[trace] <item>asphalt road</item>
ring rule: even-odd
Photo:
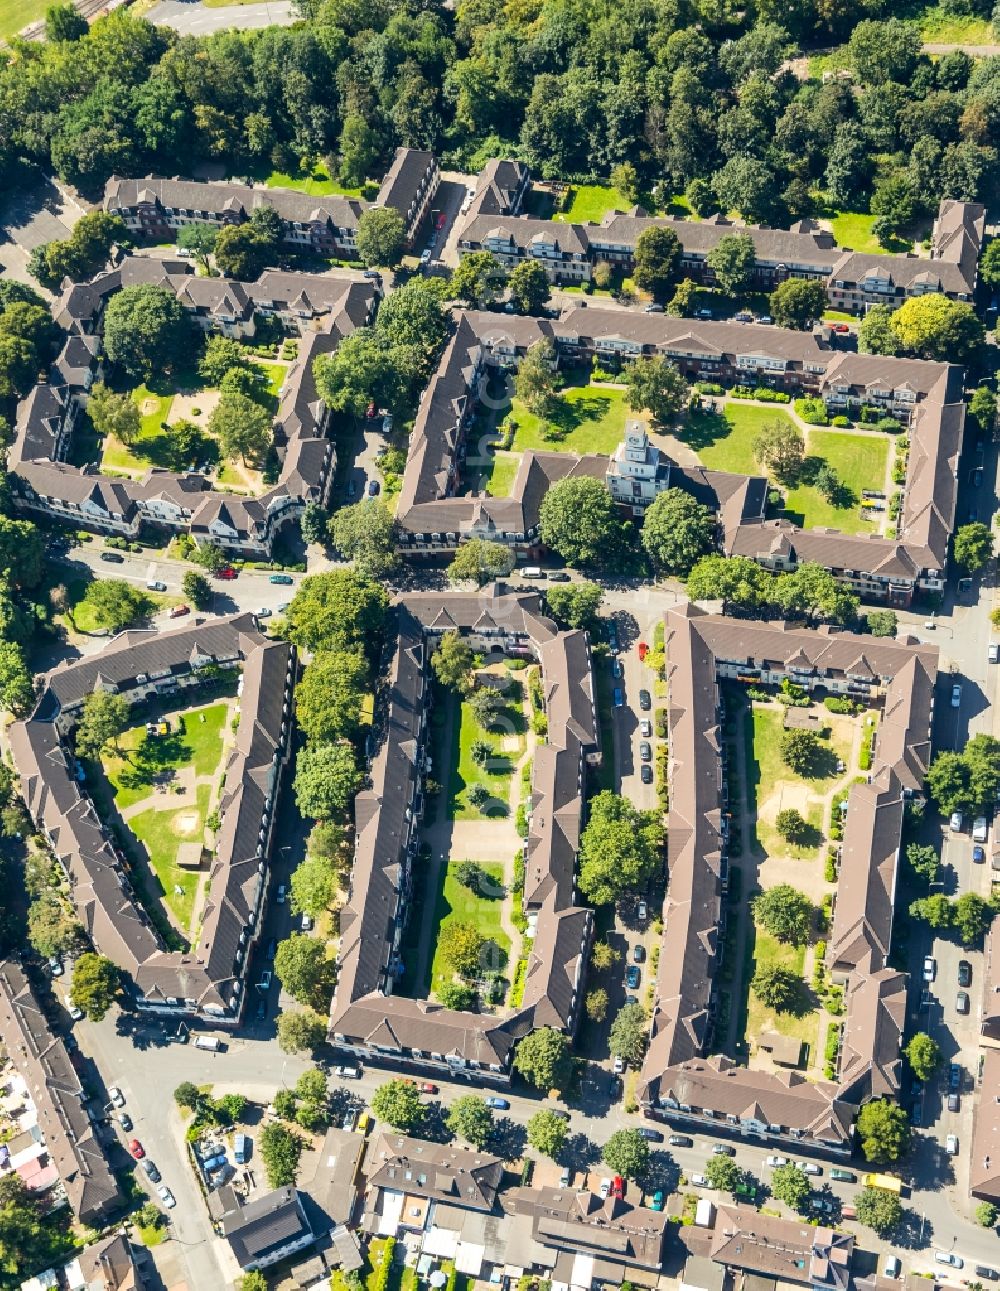
[[[182,35],[204,36],[227,29],[251,30],[264,28],[272,25],[289,26],[298,21],[293,0],[268,0],[259,4],[234,5],[218,8],[207,8],[195,0],[163,0],[145,15],[151,23],[170,27]]]

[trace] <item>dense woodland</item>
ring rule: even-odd
[[[973,60],[958,52],[933,61],[921,54],[917,24],[899,20],[888,0],[803,0],[745,8],[713,0],[465,0],[453,11],[412,0],[299,0],[306,20],[295,28],[183,38],[120,11],[77,39],[18,46],[0,72],[0,154],[8,167],[19,156],[41,164],[94,195],[110,174],[177,173],[208,159],[235,175],[293,171],[305,159],[328,158],[346,186],[380,175],[397,144],[436,149],[449,163],[474,168],[496,153],[517,154],[547,177],[608,176],[617,165],[635,167],[632,188],[665,201],[685,192],[696,210],[737,210],[749,219],[776,222],[809,214],[824,200],[841,209],[891,208],[900,227],[945,196],[992,200],[1000,135],[1000,59]],[[851,79],[803,80],[805,63],[787,66],[791,55],[846,43]]]

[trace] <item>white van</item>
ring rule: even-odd
[[[540,567],[534,566],[526,566],[521,571],[522,576],[527,579],[541,579],[546,577]]]
[[[222,1043],[218,1037],[207,1035],[197,1035],[194,1041],[194,1046],[200,1049],[218,1052],[222,1050]]]

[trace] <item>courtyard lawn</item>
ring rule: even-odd
[[[480,476],[476,487],[494,497],[509,497],[513,483],[520,465],[521,457],[519,453],[496,451],[492,456],[489,463]]]
[[[453,729],[448,788],[448,811],[451,818],[461,820],[476,820],[492,816],[506,816],[509,812],[509,799],[512,776],[517,762],[525,750],[525,724],[521,700],[520,683],[514,678],[510,682],[512,700],[501,710],[496,727],[486,731],[478,724],[468,703],[463,701],[457,716],[458,724]],[[491,798],[481,811],[469,801],[469,791],[474,784],[482,784],[490,791]],[[493,752],[485,768],[473,761],[472,746],[479,739],[489,743]]]
[[[166,810],[153,807],[130,817],[128,824],[131,831],[144,846],[149,857],[150,866],[161,889],[157,894],[170,912],[179,930],[186,935],[192,919],[201,871],[182,868],[176,863],[179,850],[183,843],[203,844],[211,785],[199,784],[196,788],[196,805]]]
[[[624,213],[633,206],[616,188],[599,185],[572,185],[571,201],[568,207],[553,218],[558,220],[575,223],[591,222],[600,223],[608,212],[617,211]]]
[[[747,1022],[744,1038],[748,1044],[757,1040],[763,1030],[774,1030],[783,1035],[797,1037],[809,1046],[808,1065],[816,1065],[819,1018],[809,988],[803,979],[801,1004],[795,1012],[777,1012],[757,999],[752,990],[749,991]],[[755,932],[752,975],[758,968],[776,966],[787,968],[802,977],[806,948],[787,945],[779,942],[761,927],[757,926]]]
[[[108,753],[104,760],[104,772],[113,789],[117,808],[122,811],[148,797],[157,777],[167,776],[186,767],[193,767],[195,776],[214,776],[221,762],[223,747],[223,733],[228,707],[223,701],[170,717],[171,732],[166,735],[147,735],[144,725],[132,728],[123,734],[119,743],[128,756],[124,758]]]
[[[101,464],[104,468],[121,471],[144,473],[150,465],[168,465],[169,434],[162,427],[169,414],[175,391],[153,390],[143,383],[130,392],[141,413],[141,426],[138,440],[130,448],[112,436],[105,439]]]
[[[512,402],[511,415],[517,426],[512,446],[515,451],[570,451],[581,454],[590,453],[611,454],[622,440],[627,417],[632,415],[626,405],[624,390],[614,387],[585,385],[569,387],[563,391],[553,415],[545,422],[530,411],[517,398]],[[552,437],[546,437],[542,430],[546,424],[553,429]]]
[[[691,413],[680,433],[680,438],[696,451],[703,464],[709,468],[745,474],[760,474],[760,469],[754,457],[752,446],[754,440],[767,423],[775,421],[791,422],[782,405],[761,405],[732,401],[727,403],[721,415],[703,412]]]
[[[443,880],[435,898],[434,935],[435,950],[431,966],[431,981],[424,986],[427,991],[435,991],[453,979],[453,974],[441,959],[438,948],[440,930],[449,922],[472,923],[483,937],[496,944],[501,953],[501,962],[495,966],[501,970],[509,958],[511,945],[501,926],[501,913],[506,896],[503,866],[496,862],[477,862],[491,882],[491,890],[496,896],[485,896],[460,884],[456,877],[459,861],[452,861],[440,867],[439,872]]]
[[[264,370],[268,381],[268,393],[274,402],[272,411],[276,411],[281,389],[288,372],[288,366],[278,363],[258,362],[258,366]]]
[[[888,436],[872,432],[849,434],[812,428],[807,434],[807,460],[825,461],[835,470],[850,499],[847,506],[833,505],[812,484],[802,484],[785,492],[785,513],[797,526],[806,528],[829,527],[848,533],[863,533],[876,531],[876,523],[862,518],[860,505],[862,489],[883,490],[890,445]]]
[[[822,828],[826,811],[825,798],[837,781],[834,775],[816,778],[802,777],[791,770],[782,759],[780,748],[784,725],[784,711],[754,703],[750,709],[750,721],[744,716],[745,760],[749,782],[746,788],[748,813],[752,823],[752,836],[756,851],[761,854],[803,859],[815,857],[822,842]],[[813,841],[798,845],[791,844],[779,835],[773,823],[778,810],[790,806],[800,811],[814,831]],[[851,743],[825,710],[821,710],[823,722],[833,728],[833,737],[826,742],[833,765],[839,757],[850,766]]]

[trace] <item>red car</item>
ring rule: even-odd
[[[229,581],[237,578],[237,571],[231,566],[226,566],[219,570],[217,576],[220,579]]]
[[[183,616],[190,612],[189,606],[185,604],[181,604],[174,607],[170,610],[169,615],[170,618],[175,618]]]
[[[624,1182],[623,1177],[619,1175],[615,1175],[612,1181],[611,1190],[611,1196],[620,1199],[624,1199]]]
[[[832,331],[841,334],[847,334],[850,330],[849,325],[845,323],[836,323],[832,325]]]
[[[645,658],[648,651],[648,644],[642,641],[638,642],[638,653],[640,661],[644,661]]]
[[[445,212],[441,212],[437,218],[435,227],[439,231],[445,227],[447,217]]]
[[[145,1150],[138,1139],[132,1139],[129,1145],[129,1150],[132,1156],[136,1159],[142,1159],[145,1155]]]
[[[421,1093],[434,1095],[438,1093],[438,1087],[432,1083],[428,1082],[420,1082],[417,1087]]]

